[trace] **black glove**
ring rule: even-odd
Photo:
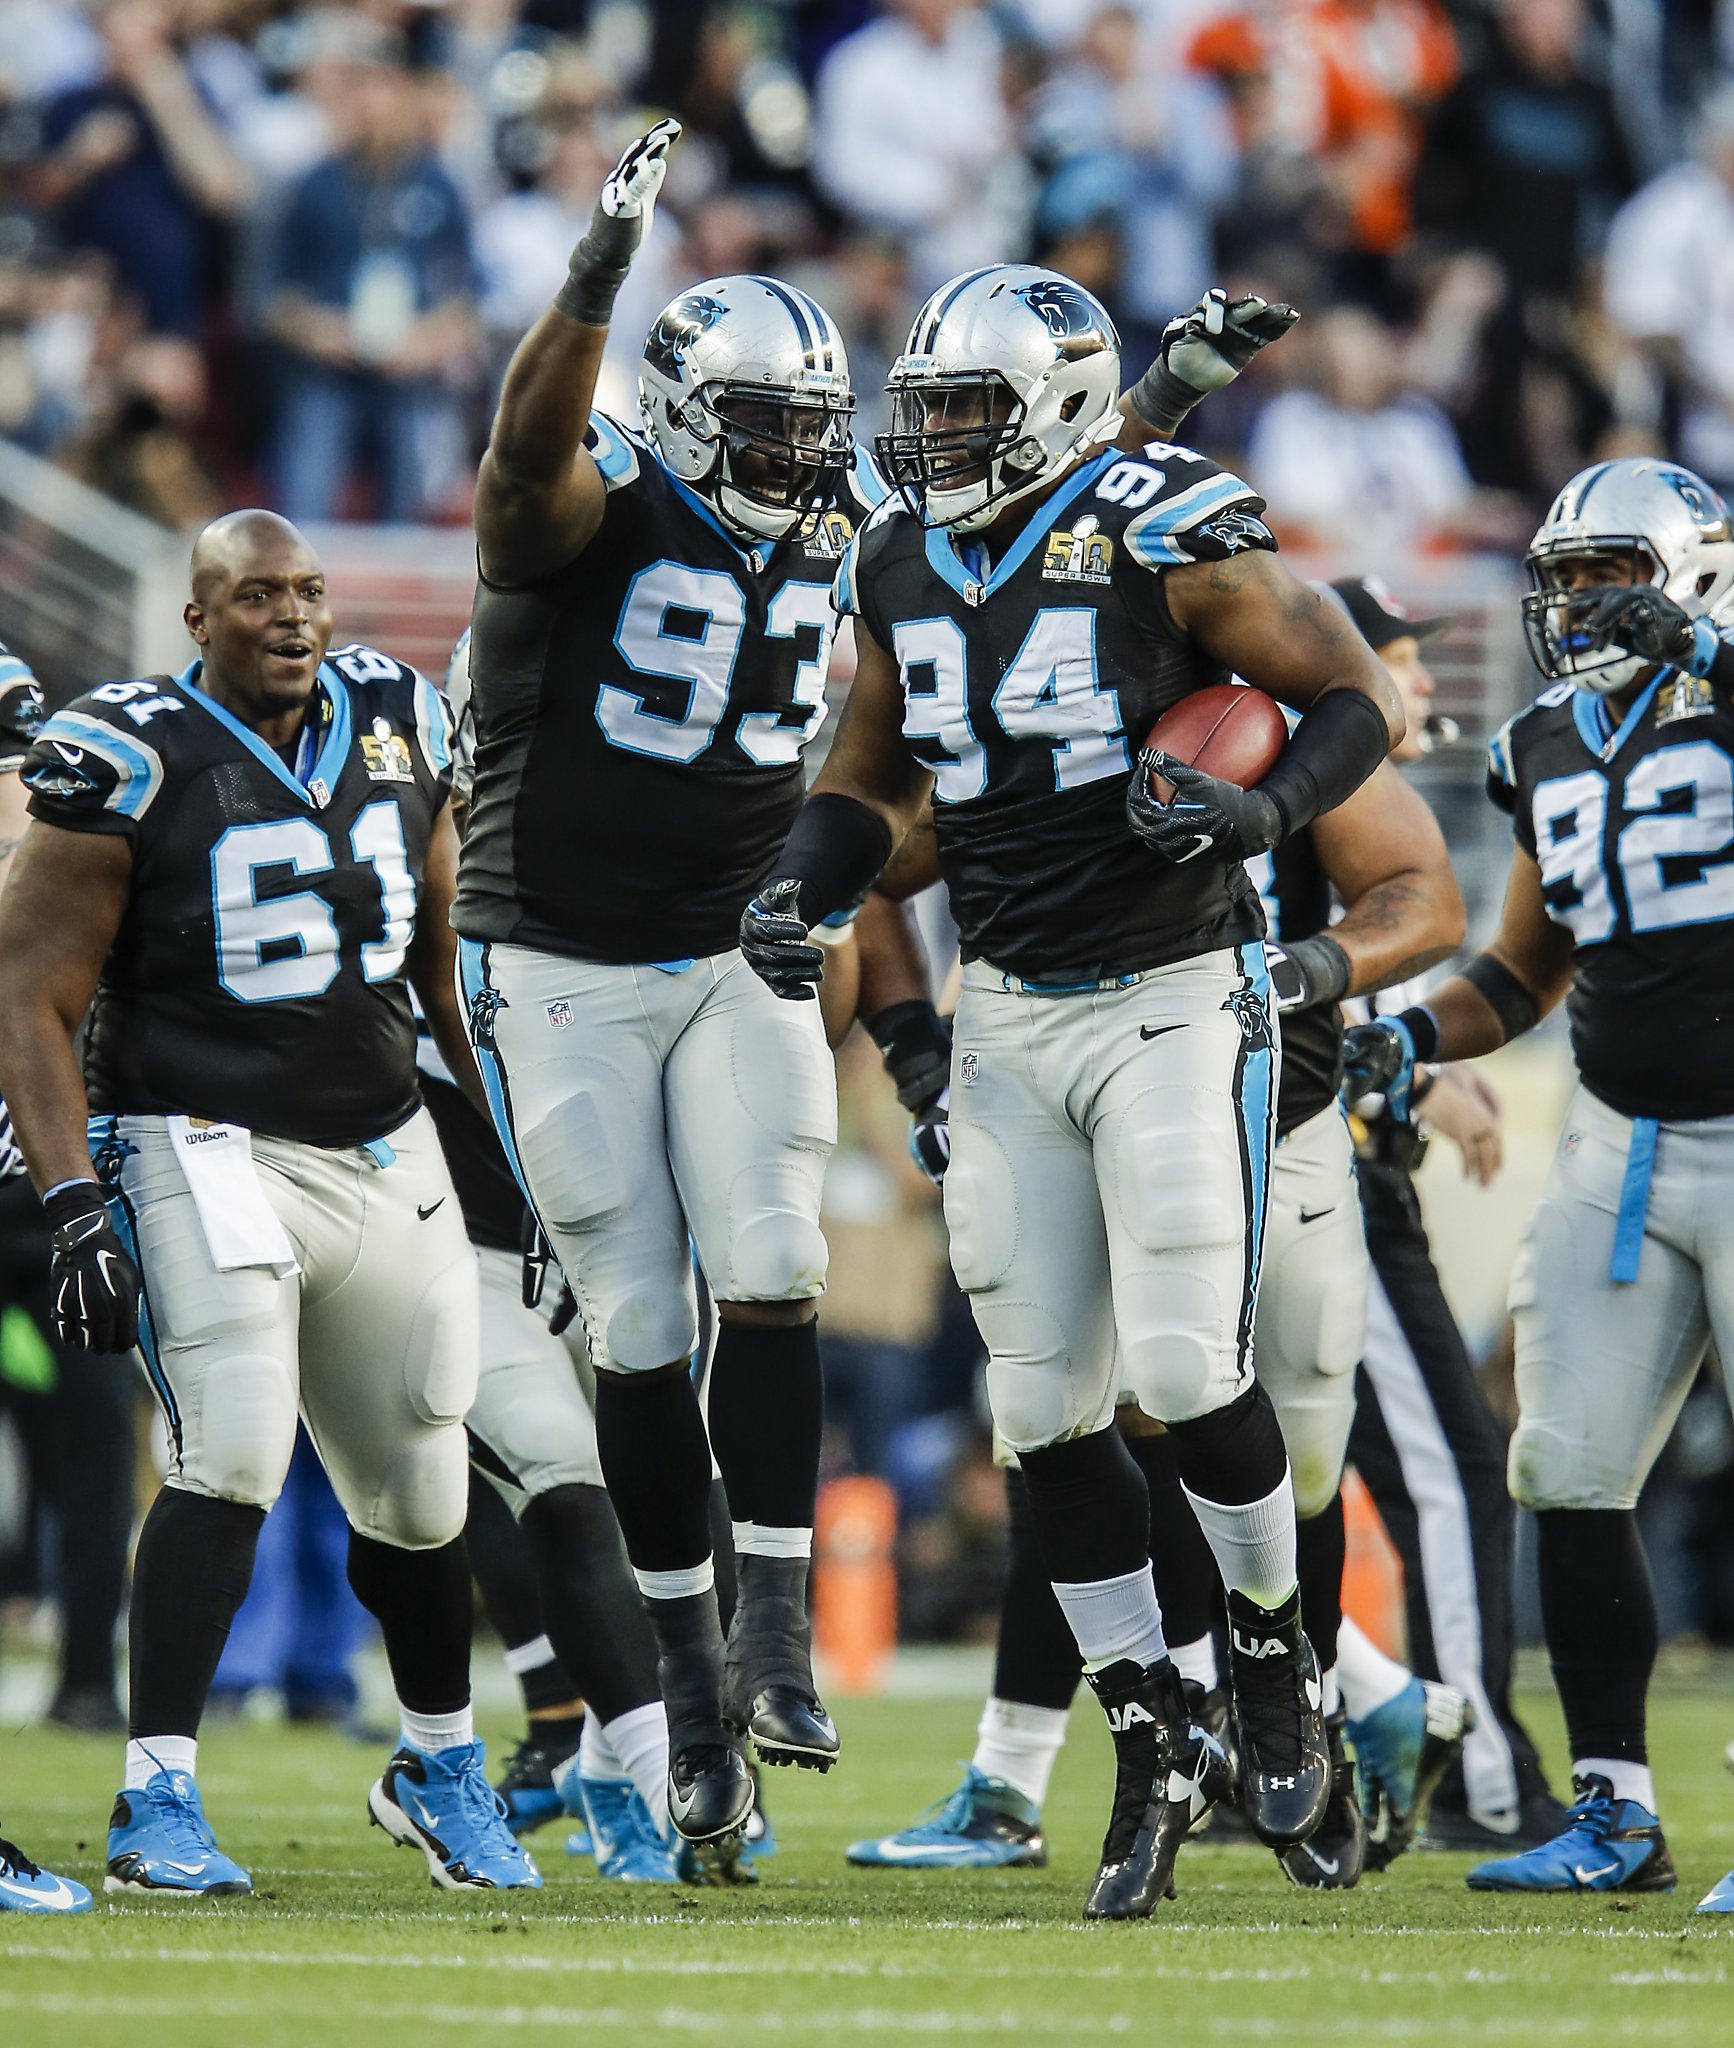
[[[1410,1121],[1415,1073],[1416,1050],[1413,1035],[1401,1019],[1392,1017],[1350,1026],[1344,1036],[1341,1098],[1351,1106],[1368,1094],[1382,1093],[1390,1116],[1400,1122]]]
[[[916,999],[889,1006],[865,1024],[869,1034],[881,1051],[886,1069],[897,1087],[898,1098],[902,1106],[914,1113],[944,1090],[950,1081],[951,1031],[949,1021],[939,1016],[931,1002]]]
[[[575,1295],[569,1282],[562,1273],[560,1294],[549,1320],[548,1326],[551,1336],[560,1337],[577,1317],[578,1309]]]
[[[1158,749],[1142,751],[1126,797],[1129,827],[1142,841],[1173,864],[1184,864],[1206,853],[1223,862],[1241,861],[1273,847],[1282,836],[1282,817],[1274,802],[1259,790],[1244,790],[1178,761]],[[1156,798],[1150,782],[1154,774],[1166,779],[1174,788],[1175,798],[1165,805]]]
[[[664,118],[628,146],[603,188],[589,228],[569,260],[569,274],[552,301],[558,310],[585,325],[606,326],[632,260],[647,233],[657,197],[665,175],[667,153],[682,131],[679,121]]]
[[[948,1116],[949,1089],[947,1088],[926,1104],[916,1110],[909,1134],[909,1148],[914,1161],[935,1185],[942,1183],[950,1162],[951,1150]]]
[[[1265,946],[1267,966],[1278,1011],[1286,1013],[1337,1001],[1347,993],[1353,975],[1350,963],[1341,946],[1325,933],[1285,944],[1267,939]]]
[[[533,1212],[526,1208],[523,1214],[520,1231],[521,1271],[521,1301],[527,1309],[536,1309],[543,1298],[547,1269],[553,1257],[552,1247],[542,1232],[538,1221]]]
[[[17,1142],[9,1112],[3,1098],[0,1098],[0,1181],[25,1173],[26,1168],[24,1158]]]
[[[1135,412],[1163,432],[1171,434],[1197,402],[1232,382],[1263,348],[1287,333],[1300,316],[1290,305],[1270,303],[1253,294],[1231,302],[1222,288],[1211,288],[1188,314],[1170,321],[1164,329],[1157,357],[1130,395]]]
[[[52,1191],[43,1204],[51,1229],[51,1296],[56,1331],[62,1341],[93,1352],[125,1353],[136,1345],[142,1278],[111,1223],[99,1184],[93,1181],[79,1181]]]
[[[780,998],[804,1001],[813,1000],[823,973],[824,950],[808,941],[809,927],[797,909],[801,884],[798,879],[786,877],[767,882],[743,913],[740,925],[740,949],[747,962]]]
[[[1694,621],[1674,600],[1651,586],[1610,585],[1573,593],[1567,602],[1569,628],[1582,633],[1592,651],[1601,651],[1611,644],[1644,661],[1681,667],[1695,674],[1707,673],[1708,663],[1696,667],[1700,644]],[[1714,630],[1706,621],[1712,658],[1718,644]]]

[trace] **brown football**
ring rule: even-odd
[[[1205,687],[1188,695],[1159,718],[1144,744],[1241,788],[1253,787],[1269,773],[1287,742],[1288,727],[1280,706],[1262,691],[1245,685],[1228,684]],[[1154,793],[1163,803],[1172,800],[1172,787],[1158,776],[1153,783]]]

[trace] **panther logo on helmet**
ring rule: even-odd
[[[700,292],[690,292],[677,299],[664,309],[646,340],[643,356],[662,374],[671,378],[678,376],[680,355],[724,317],[727,309],[716,299]]]
[[[1082,348],[1066,348],[1067,356],[1113,345],[1104,329],[1100,307],[1081,287],[1060,276],[1018,288],[1013,295],[1041,317],[1057,342],[1082,344]]]
[[[1658,476],[1683,499],[1706,538],[1726,540],[1734,536],[1728,508],[1717,493],[1695,474],[1679,466],[1669,465],[1658,468]]]

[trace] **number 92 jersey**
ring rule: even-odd
[[[1026,526],[990,566],[977,548],[921,524],[899,501],[890,501],[865,525],[838,578],[838,608],[856,613],[902,671],[905,741],[935,776],[933,811],[938,849],[966,959],[979,958],[1031,981],[1084,982],[1144,970],[1259,937],[1265,925],[1243,868],[1207,859],[1179,867],[1157,858],[1132,835],[1123,806],[1136,754],[1153,722],[1189,692],[1227,678],[1172,622],[1162,582],[1167,568],[1276,546],[1250,486],[1189,449],[1155,441],[1132,456],[1110,449],[1079,466],[1033,509]]]
[[[1726,1038],[1734,1012],[1734,708],[1704,683],[1666,669],[1616,718],[1605,701],[1563,684],[1550,689],[1496,733],[1489,750],[1488,794],[1513,817],[1515,838],[1537,860],[1547,915],[1570,931],[1577,945],[1567,1011],[1574,1059],[1590,1092],[1624,1115],[1674,1121],[1734,1116],[1734,1065]]]
[[[469,660],[475,727],[475,773],[453,922],[461,934],[604,962],[645,963],[717,955],[737,946],[740,914],[786,838],[805,792],[801,754],[825,715],[824,685],[836,620],[830,590],[852,522],[850,509],[824,513],[809,534],[752,548],[735,544],[708,506],[663,466],[647,442],[598,413],[586,441],[608,489],[602,526],[567,566],[525,587],[478,585]]]
[[[322,666],[296,770],[198,687],[199,662],[179,676],[103,684],[56,713],[39,732],[23,769],[32,816],[63,830],[124,836],[132,849],[131,896],[88,1021],[84,1067],[93,1110],[146,1115],[186,1114],[329,1148],[364,1144],[396,1128],[418,1109],[414,1023],[402,970],[415,927],[419,874],[450,777],[449,718],[442,698],[419,673],[367,647],[337,649]]]

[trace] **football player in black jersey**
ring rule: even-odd
[[[1657,1645],[1656,1607],[1633,1510],[1713,1335],[1726,1370],[1734,1373],[1734,1078],[1723,1037],[1734,996],[1734,653],[1723,632],[1734,611],[1734,534],[1724,502],[1695,474],[1656,458],[1597,463],[1564,487],[1531,545],[1524,613],[1532,651],[1551,687],[1496,734],[1489,753],[1489,794],[1512,816],[1516,848],[1498,933],[1491,945],[1422,1004],[1353,1029],[1349,1073],[1402,1110],[1415,1060],[1474,1058],[1510,1041],[1564,1000],[1578,1079],[1550,1179],[1512,1272],[1520,1419],[1508,1460],[1512,1496],[1536,1511],[1544,1627],[1572,1747],[1575,1803],[1555,1840],[1471,1870],[1472,1888],[1525,1891],[1665,1891],[1675,1884],[1647,1761],[1644,1708]]]
[[[744,951],[779,994],[810,998],[821,961],[806,932],[869,882],[932,793],[939,855],[966,956],[955,1039],[946,1204],[954,1263],[986,1340],[995,1422],[1022,1462],[1047,1566],[1117,1738],[1121,1779],[1089,1914],[1147,1912],[1166,1886],[1195,1798],[1167,1796],[1205,1768],[1164,1643],[1150,1574],[1146,1486],[1109,1425],[1121,1376],[1147,1413],[1173,1426],[1179,1467],[1229,1588],[1238,1721],[1249,1808],[1264,1839],[1285,1847],[1315,1828],[1330,1790],[1318,1671],[1299,1619],[1292,1489],[1279,1425],[1251,1367],[1275,1090],[1275,1035],[1256,896],[1241,865],[1353,793],[1403,730],[1390,681],[1341,612],[1279,567],[1256,494],[1198,454],[1150,436],[1153,372],[1119,408],[1119,344],[1105,310],[1070,279],[1028,266],[995,266],[954,279],[922,308],[890,379],[895,421],[880,460],[900,494],[865,525],[839,575],[840,603],[855,615],[859,670],[829,761],[741,931]],[[1138,746],[1160,712],[1232,671],[1308,712],[1267,780],[1246,792]]]
[[[749,1736],[764,1761],[830,1768],[839,1745],[813,1685],[805,1599],[819,1458],[821,1393],[814,1306],[826,1276],[818,1197],[835,1130],[834,1076],[818,1019],[775,1002],[736,953],[738,917],[800,808],[803,750],[823,716],[835,569],[850,518],[837,502],[850,474],[852,397],[841,337],[815,301],[769,277],[718,278],[681,295],[655,322],[640,363],[641,432],[589,412],[613,297],[645,229],[677,124],[664,122],[631,147],[610,179],[565,286],[513,356],[475,496],[480,571],[471,653],[477,735],[475,788],[455,915],[472,1034],[513,1164],[574,1290],[596,1373],[601,1461],[657,1635],[671,1746],[670,1815],[688,1840],[731,1843],[751,1812],[751,1778],[729,1735]],[[727,1488],[740,1564],[739,1599],[726,1650],[718,1619],[708,1510],[712,1444]],[[698,1325],[689,1238],[721,1316],[705,1423],[687,1367]]]
[[[503,1825],[473,1733],[469,1699],[470,1582],[461,1534],[468,1489],[463,1418],[475,1390],[476,1272],[437,1140],[418,1093],[407,972],[455,1072],[474,1073],[454,992],[448,912],[455,870],[447,712],[425,678],[365,646],[327,654],[332,625],[323,569],[301,534],[273,513],[242,511],[215,522],[196,541],[186,621],[198,655],[182,675],[103,684],[49,719],[25,764],[32,818],[0,909],[9,988],[0,1027],[0,1077],[52,1226],[56,1317],[63,1335],[97,1352],[139,1349],[172,1435],[173,1465],[139,1538],[131,1611],[131,1738],[109,1834],[108,1889],[200,1896],[248,1892],[250,1877],[215,1845],[196,1787],[196,1735],[211,1676],[249,1577],[260,1525],[286,1474],[300,1412],[350,1519],[350,1583],[380,1622],[402,1712],[404,1740],[368,1796],[371,1818],[425,1855],[438,1886],[535,1886],[540,1877]],[[73,1040],[89,1011],[82,1073]]]

